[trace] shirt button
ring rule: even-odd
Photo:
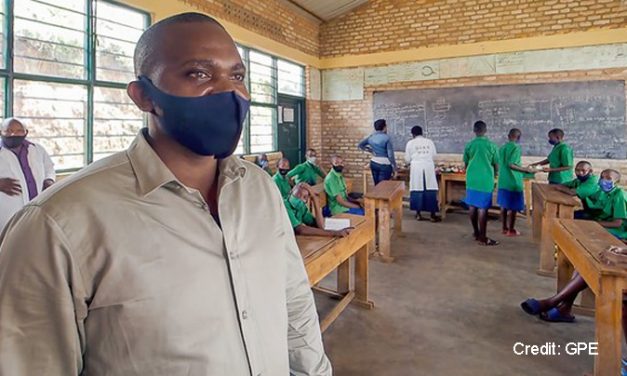
[[[248,317],[248,314],[246,310],[245,310],[243,311],[242,312],[242,317],[245,321]]]

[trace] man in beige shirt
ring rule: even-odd
[[[149,113],[149,127],[141,132],[127,151],[95,163],[45,192],[9,221],[0,242],[0,376],[68,375],[113,376],[150,375],[231,376],[332,375],[331,366],[324,353],[316,310],[304,267],[280,194],[267,173],[232,156],[248,106],[248,94],[244,85],[245,70],[231,37],[217,22],[206,16],[192,13],[171,17],[151,27],[138,42],[134,65],[140,79],[129,84],[128,94],[142,111]]]

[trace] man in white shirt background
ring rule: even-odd
[[[42,146],[26,140],[28,131],[23,122],[15,118],[7,118],[1,123],[0,132],[2,143],[0,147],[0,229],[1,231],[12,216],[37,195],[54,183],[55,179],[54,165],[49,155]]]

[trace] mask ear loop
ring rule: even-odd
[[[142,86],[142,87],[147,93],[148,84],[154,85],[151,80],[147,77],[143,75],[139,75],[141,76],[137,76],[138,81]],[[150,98],[153,103],[153,108],[149,113],[153,115],[158,117],[159,116],[156,112],[154,107],[154,101]],[[148,83],[147,82],[144,81],[148,81]]]

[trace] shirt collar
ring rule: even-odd
[[[343,176],[342,174],[334,170],[332,166],[329,172],[335,176],[341,177]]]
[[[180,187],[185,187],[189,192],[191,189],[184,186],[169,169],[146,140],[147,128],[143,128],[127,150],[127,155],[138,183],[140,194],[146,196],[163,186],[170,185],[176,185]],[[224,159],[219,160],[219,177],[218,182],[220,186],[229,181],[237,179],[244,176],[247,169],[246,164],[235,156],[231,156]]]

